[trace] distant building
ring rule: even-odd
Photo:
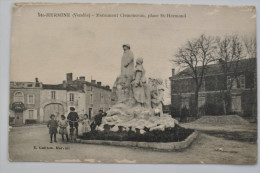
[[[43,122],[47,122],[50,118],[50,114],[54,114],[59,120],[61,115],[65,115],[65,118],[69,112],[70,108],[70,107],[74,107],[78,114],[82,114],[86,113],[84,112],[85,98],[84,100],[85,93],[81,90],[68,85],[59,84],[57,85],[46,85],[44,83],[41,91],[40,108],[41,106],[40,113],[40,121]]]
[[[109,86],[102,86],[101,82],[96,83],[94,79],[90,82],[85,81],[85,77],[80,77],[79,79],[73,80],[72,73],[68,73],[66,80],[61,84],[45,84],[38,82],[38,78],[35,82],[10,82],[10,109],[9,113],[11,125],[21,125],[29,123],[46,123],[50,119],[50,115],[54,114],[59,120],[61,115],[67,116],[70,110],[70,107],[74,107],[78,114],[82,116],[85,114],[89,114],[93,118],[97,114],[100,109],[106,111],[110,109],[111,105],[111,90]]]
[[[228,113],[237,113],[246,116],[252,116],[256,117],[257,101],[256,63],[257,64],[255,57],[250,59],[245,59],[240,61],[237,68],[235,77],[230,71],[228,74],[223,86],[223,76],[222,68],[220,64],[216,64],[208,65],[199,94],[198,103],[200,112],[203,112],[203,114],[212,115],[218,115],[223,114],[223,107],[222,100],[220,95],[220,91],[226,91],[228,87],[232,87],[228,104]],[[173,116],[180,116],[183,109],[188,109],[185,112],[189,111],[190,114],[192,112],[193,98],[195,90],[195,83],[193,79],[187,74],[191,73],[191,69],[187,68],[175,75],[175,69],[172,70],[172,77],[170,77],[171,83],[171,108]],[[231,80],[233,82],[231,85]]]
[[[9,98],[10,105],[10,109],[9,113],[10,119],[10,124],[16,125],[18,126],[22,125],[26,123],[33,123],[40,122],[40,92],[42,88],[42,83],[38,82],[38,81],[37,77],[35,82],[10,82],[10,100]]]
[[[91,80],[91,82],[85,81],[85,77],[82,76],[75,80],[72,80],[72,73],[68,73],[67,76],[67,81],[62,82],[68,85],[74,87],[83,91],[85,95],[85,103],[84,112],[88,114],[92,118],[96,115],[97,115],[99,110],[108,111],[111,107],[111,93],[112,91],[108,85],[103,87],[101,82],[96,82],[96,80]]]

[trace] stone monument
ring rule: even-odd
[[[144,63],[142,58],[137,58],[135,68],[134,65],[134,55],[130,49],[130,45],[126,44],[123,47],[124,51],[121,62],[121,74],[117,78],[114,84],[112,93],[114,101],[114,104],[108,112],[107,110],[107,116],[102,118],[102,124],[96,129],[103,131],[106,124],[111,127],[110,131],[118,131],[119,129],[127,131],[131,130],[134,131],[139,132],[142,134],[149,130],[149,131],[158,130],[164,131],[166,127],[167,128],[174,127],[178,122],[169,115],[163,114],[162,105],[163,97],[163,93],[164,89],[162,80],[158,79],[149,78],[149,80],[146,79],[145,70],[143,64]]]

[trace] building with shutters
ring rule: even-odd
[[[225,80],[223,82],[224,76],[221,67],[220,63],[208,65],[207,69],[205,73],[202,85],[199,91],[199,96],[198,100],[199,110],[202,114],[211,115],[224,115],[221,93],[227,91],[227,88],[231,88],[229,98],[227,105],[227,113],[232,114],[234,113],[249,117],[256,117],[257,113],[257,87],[256,58],[246,59],[240,60],[237,64],[235,75],[233,71],[228,73]],[[189,112],[191,114],[193,106],[193,100],[195,89],[195,85],[194,80],[190,77],[191,69],[187,68],[175,75],[175,69],[172,69],[172,76],[170,77],[171,83],[171,110],[173,116],[181,116],[183,108],[185,108],[185,113]],[[200,70],[200,67],[197,68]]]
[[[50,119],[50,115],[54,114],[59,120],[61,115],[67,116],[70,110],[70,107],[74,107],[76,111],[82,118],[84,114],[88,114],[93,119],[100,109],[106,111],[110,109],[111,105],[111,90],[109,86],[102,86],[102,82],[97,82],[93,79],[91,82],[85,81],[85,77],[80,77],[73,81],[72,73],[68,73],[65,80],[60,84],[45,84],[38,82],[37,78],[35,82],[10,82],[10,109],[9,113],[10,121],[10,125],[15,125],[17,126],[30,123],[46,123]]]
[[[76,112],[77,111],[79,115],[83,115],[85,113],[84,109],[85,101],[84,97],[85,93],[83,91],[73,87],[60,84],[54,85],[47,84],[43,84],[42,86],[42,90],[40,92],[40,122],[47,122],[50,118],[50,114],[54,114],[57,119],[58,119],[62,118],[60,116],[65,114],[65,118],[69,112],[70,108],[70,107],[74,107]]]
[[[102,82],[96,82],[96,80],[91,80],[90,82],[86,81],[84,76],[81,76],[74,80],[73,79],[72,73],[68,73],[66,77],[66,81],[63,81],[63,85],[69,86],[75,88],[84,92],[84,96],[85,102],[84,106],[85,107],[79,108],[83,110],[83,112],[88,114],[93,120],[94,116],[98,114],[99,110],[103,110],[105,112],[111,108],[111,95],[112,91],[108,85],[104,86],[103,87]]]
[[[10,96],[9,100],[10,104],[9,114],[10,118],[9,120],[11,125],[15,125],[18,126],[22,125],[26,123],[33,123],[40,122],[40,93],[42,89],[42,83],[38,82],[38,79],[36,78],[35,82],[10,82]]]

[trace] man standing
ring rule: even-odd
[[[75,113],[75,109],[74,107],[70,107],[70,112],[67,117],[67,118],[69,121],[70,129],[73,129],[74,126],[76,129],[76,134],[78,137],[78,123],[79,117],[77,113],[76,111]]]
[[[96,115],[94,119],[95,123],[96,126],[100,126],[101,122],[102,124],[103,111],[101,110],[98,111],[100,112]]]
[[[125,76],[129,78],[129,77],[133,75],[134,71],[134,56],[131,50],[130,49],[130,45],[128,44],[124,44],[123,47],[124,52],[122,57],[121,64],[121,76]]]

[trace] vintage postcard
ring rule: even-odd
[[[196,164],[257,164],[257,91],[256,22],[256,8],[252,6],[176,5],[170,4],[60,3],[13,3],[12,16],[10,83],[9,118],[9,162],[67,162],[100,163]]]

